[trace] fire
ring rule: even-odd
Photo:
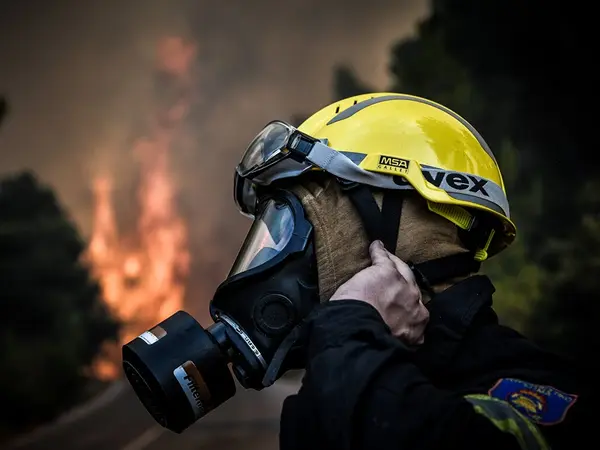
[[[165,102],[163,98],[152,115],[150,132],[136,141],[132,149],[140,168],[140,179],[137,188],[137,207],[139,211],[135,231],[132,236],[119,234],[112,194],[113,180],[106,175],[98,177],[93,183],[94,205],[94,222],[87,257],[102,288],[105,302],[125,326],[120,339],[121,343],[127,342],[183,307],[186,280],[190,262],[186,224],[178,213],[175,202],[177,194],[169,164],[169,156],[190,106],[191,66],[195,56],[195,47],[180,38],[173,37],[160,40],[157,50],[157,76],[171,95]],[[120,346],[112,348],[107,348],[106,355],[95,364],[95,373],[102,378],[118,377]]]

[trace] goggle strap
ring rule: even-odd
[[[289,152],[291,158],[298,162],[304,162],[307,158],[317,140],[311,139],[297,131],[290,137],[288,148]]]

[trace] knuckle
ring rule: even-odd
[[[413,301],[416,303],[420,302],[421,298],[421,294],[420,289],[414,286],[410,283],[406,283],[405,290],[406,295]]]
[[[389,267],[385,267],[385,270],[382,271],[382,275],[386,278],[393,282],[402,282],[405,280],[404,279],[401,275],[395,268],[393,265]]]
[[[405,341],[411,344],[416,344],[420,337],[420,333],[416,330],[411,330],[405,337]]]
[[[403,285],[407,282],[406,281],[404,277],[396,270],[395,271],[395,267],[394,267],[391,275],[395,281]]]
[[[380,278],[384,277],[385,271],[384,267],[380,266],[373,266],[365,270],[369,270],[367,273],[369,278]]]
[[[387,270],[395,270],[395,266],[393,262],[389,259],[386,259],[385,263],[383,265],[386,269]]]
[[[402,340],[406,341],[409,339],[410,335],[410,333],[408,329],[406,328],[400,328],[395,334],[396,337]]]

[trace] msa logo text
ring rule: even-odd
[[[485,186],[489,181],[470,175],[454,172],[434,171],[423,168],[422,172],[425,179],[430,183],[439,188],[443,188],[447,186],[454,190],[461,191],[467,191],[488,197],[489,197],[489,193],[486,191]],[[394,182],[398,185],[403,186],[411,184],[405,179],[398,176],[394,176]]]
[[[383,156],[379,156],[378,169],[383,169],[381,168],[390,169],[399,172],[407,172],[409,165],[409,161],[404,159],[381,155]]]

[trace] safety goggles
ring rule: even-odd
[[[309,152],[311,147],[317,140],[299,131],[291,125],[281,121],[272,121],[266,125],[263,129],[251,142],[247,148],[236,170],[240,176],[246,178],[253,178],[284,159],[291,158],[299,162],[304,160],[303,155]]]
[[[391,180],[384,181],[385,176],[381,174],[370,173],[358,167],[357,163],[362,159],[361,155],[350,152],[341,152],[327,146],[327,140],[314,138],[300,131],[294,127],[282,121],[272,121],[266,125],[260,133],[255,137],[247,148],[240,162],[236,168],[234,179],[234,196],[236,204],[243,214],[254,217],[257,201],[257,186],[266,186],[280,179],[295,177],[314,168],[319,168],[339,178],[367,184],[376,185],[375,180],[379,179],[381,187],[397,188]]]
[[[415,161],[410,161],[375,153],[367,155],[351,152],[339,151],[328,146],[326,140],[320,140],[305,134],[294,127],[282,121],[273,121],[266,125],[249,145],[235,171],[234,190],[235,202],[242,213],[251,217],[255,215],[258,198],[258,191],[261,186],[268,186],[277,180],[295,177],[315,168],[320,169],[348,184],[354,183],[368,185],[376,188],[396,190],[415,189],[430,202],[460,204],[461,201],[478,203],[500,214],[509,215],[508,204],[502,188],[489,180],[473,177],[472,175],[448,171],[434,167],[422,166]],[[485,184],[485,190],[477,188]]]
[[[312,146],[317,140],[299,131],[294,127],[282,121],[272,121],[266,125],[256,137],[251,141],[235,171],[234,190],[234,196],[236,204],[242,213],[254,217],[257,200],[256,184],[268,185],[277,179],[278,173],[282,178],[300,174],[310,169],[310,165],[305,164],[303,155],[309,151]],[[277,166],[277,170],[268,170]]]
[[[257,206],[255,219],[240,250],[229,274],[228,278],[252,271],[261,271],[286,259],[293,254],[304,251],[308,243],[312,230],[312,226],[305,217],[301,202],[292,194],[283,190],[276,190],[270,195],[260,200]]]

